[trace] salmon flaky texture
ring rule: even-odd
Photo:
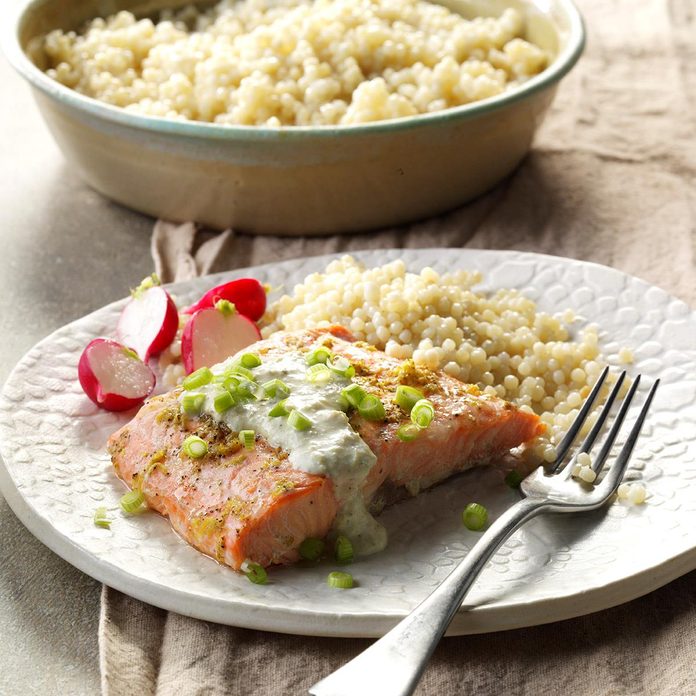
[[[130,422],[109,438],[108,448],[117,474],[128,486],[142,490],[148,506],[167,517],[176,531],[198,550],[237,570],[247,560],[266,566],[291,563],[299,559],[298,547],[305,538],[323,538],[330,534],[340,506],[330,477],[308,473],[290,465],[287,452],[273,446],[257,434],[254,450],[244,449],[236,433],[209,416],[191,417],[180,412],[180,388],[149,400]],[[353,381],[370,393],[380,397],[387,411],[383,421],[367,421],[355,410],[349,416],[351,425],[378,458],[361,487],[364,500],[375,509],[386,489],[403,489],[412,495],[466,469],[493,461],[544,431],[538,417],[496,397],[482,394],[475,385],[465,384],[445,374],[416,366],[413,362],[394,359],[365,343],[355,341],[350,333],[340,326],[296,332],[280,332],[250,348],[266,361],[294,350],[303,353],[323,343],[335,354],[346,357],[357,370]],[[395,433],[410,417],[392,400],[398,384],[417,387],[435,407],[434,420],[414,440],[403,442]],[[208,443],[208,453],[200,459],[191,459],[182,452],[182,441],[193,433]]]

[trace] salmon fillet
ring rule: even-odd
[[[109,438],[108,448],[117,474],[129,487],[142,489],[148,506],[165,516],[180,535],[200,551],[237,570],[246,559],[264,565],[292,563],[299,558],[298,547],[305,538],[324,538],[331,532],[343,505],[331,477],[301,470],[292,464],[288,453],[257,434],[254,450],[243,449],[236,432],[208,415],[193,418],[181,413],[179,388],[167,394],[150,399],[130,422]],[[377,502],[383,486],[403,487],[412,495],[467,468],[491,462],[544,430],[537,416],[521,411],[508,402],[481,393],[477,387],[415,365],[412,361],[398,361],[362,342],[356,342],[346,329],[336,326],[324,329],[279,333],[248,348],[261,356],[265,364],[294,353],[303,354],[319,345],[326,345],[334,355],[344,356],[356,369],[353,381],[382,400],[386,412],[383,421],[364,420],[355,409],[349,416],[350,425],[375,455],[376,461],[362,481],[358,494],[366,505]],[[435,407],[434,420],[415,440],[404,442],[397,437],[397,429],[410,418],[392,399],[399,383],[419,388]],[[181,452],[184,439],[194,433],[208,443],[207,455],[193,460]]]

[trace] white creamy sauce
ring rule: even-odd
[[[312,426],[303,432],[290,426],[286,417],[269,417],[269,412],[278,399],[272,398],[253,400],[234,406],[221,414],[216,412],[213,405],[214,397],[221,391],[221,385],[212,383],[193,391],[206,394],[203,411],[219,422],[223,422],[235,431],[250,429],[263,436],[272,446],[281,448],[289,453],[289,461],[294,468],[331,478],[340,509],[334,524],[334,532],[349,537],[356,553],[369,554],[384,549],[387,541],[386,531],[367,510],[362,495],[362,484],[376,461],[375,455],[350,425],[347,415],[340,408],[340,392],[351,382],[335,374],[331,382],[323,384],[312,383],[306,379],[307,366],[303,356],[292,351],[280,358],[273,357],[252,370],[256,383],[261,384],[273,379],[280,379],[289,387],[290,394],[286,402],[287,410],[296,409],[312,421]],[[235,356],[211,369],[217,376],[230,368],[235,360]]]

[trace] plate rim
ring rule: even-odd
[[[191,617],[222,624],[289,634],[325,637],[379,637],[406,615],[400,612],[343,613],[335,610],[319,611],[295,610],[289,606],[282,610],[251,606],[245,600],[227,600],[227,612],[240,611],[233,624],[226,616],[220,616],[220,599],[197,595],[132,574],[127,569],[100,559],[59,531],[39,514],[18,488],[5,461],[7,457],[4,442],[0,442],[0,491],[19,520],[42,543],[66,561],[91,577],[128,595],[157,607]],[[483,604],[469,608],[465,602],[450,626],[447,635],[463,635],[521,628],[570,619],[614,607],[651,592],[696,568],[696,546],[630,574],[588,590],[563,596],[545,597],[511,603]],[[651,289],[657,289],[671,300],[682,304],[696,322],[696,312],[684,301],[634,275],[594,262],[526,251],[442,247],[404,248],[389,247],[303,257],[234,269],[166,285],[172,292],[196,282],[243,275],[284,265],[291,265],[303,260],[325,265],[348,254],[359,260],[369,261],[370,256],[397,252],[418,257],[421,253],[454,252],[463,256],[470,254],[509,258],[526,257],[556,262],[571,262],[627,277]],[[125,302],[127,297],[105,305],[58,328],[32,346],[13,367],[0,393],[0,399],[4,399],[5,389],[30,354],[75,323]]]

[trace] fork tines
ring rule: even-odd
[[[573,423],[557,448],[556,458],[549,470],[554,473],[559,471],[571,446],[588,417],[600,391],[609,373],[609,366],[603,370]],[[633,381],[599,453],[593,460],[592,467],[595,473],[599,474],[609,454],[624,421],[641,379],[639,374]],[[626,378],[626,373],[624,369],[617,379],[593,426],[575,455],[589,453],[604,425]],[[617,468],[625,467],[629,459],[660,380],[656,379],[651,388],[616,463]]]

